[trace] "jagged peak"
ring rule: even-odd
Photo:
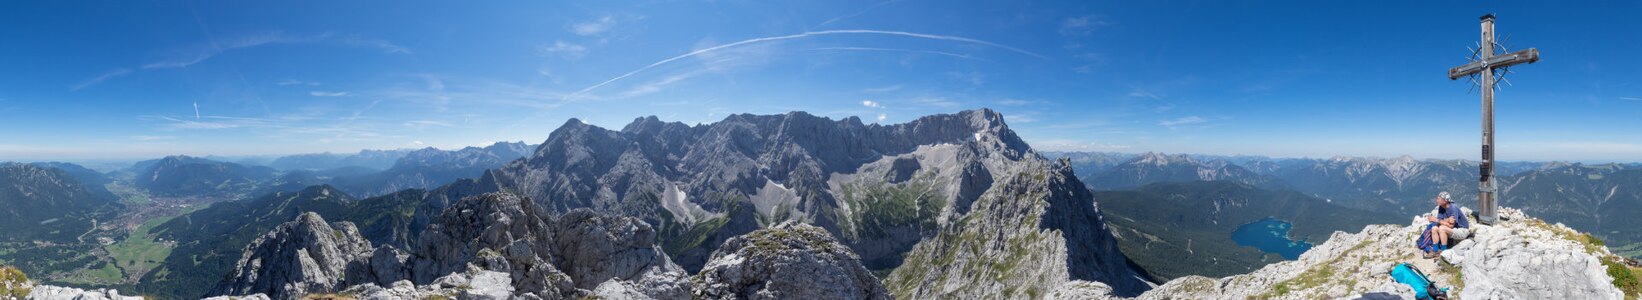
[[[1131,161],[1134,163],[1141,164],[1164,165],[1180,163],[1192,164],[1196,164],[1199,162],[1186,154],[1173,154],[1173,155],[1160,152],[1145,152]]]

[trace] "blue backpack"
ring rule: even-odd
[[[1390,276],[1396,281],[1410,286],[1414,291],[1417,299],[1423,299],[1444,300],[1448,299],[1446,288],[1437,288],[1433,282],[1428,279],[1428,277],[1417,269],[1406,263],[1399,263],[1391,269]]]
[[[1432,235],[1432,229],[1437,223],[1432,223],[1427,225],[1416,242],[1416,247],[1423,251],[1432,252],[1437,250],[1437,245],[1433,236]]]

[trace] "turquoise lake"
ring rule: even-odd
[[[1287,236],[1293,224],[1281,219],[1268,217],[1260,220],[1239,226],[1232,234],[1231,238],[1239,245],[1254,247],[1264,252],[1276,254],[1290,260],[1298,259],[1300,255],[1310,249],[1313,245],[1303,240],[1299,241],[1290,240]]]

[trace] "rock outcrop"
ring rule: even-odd
[[[1603,247],[1590,244],[1575,232],[1560,225],[1549,225],[1511,208],[1502,208],[1500,212],[1507,220],[1491,226],[1473,223],[1473,236],[1445,252],[1441,261],[1423,259],[1412,245],[1427,221],[1416,217],[1408,226],[1372,225],[1355,234],[1336,232],[1328,241],[1313,248],[1296,260],[1272,264],[1251,273],[1216,279],[1198,276],[1179,277],[1141,295],[1137,299],[1237,299],[1256,298],[1289,299],[1395,297],[1412,300],[1413,290],[1392,280],[1387,273],[1396,263],[1412,263],[1440,286],[1450,288],[1450,294],[1463,299],[1621,299],[1625,298],[1605,273],[1600,261],[1616,257]],[[1116,298],[1101,292],[1102,285],[1070,285],[1065,289],[1050,296],[1063,299],[1093,299]]]
[[[211,295],[233,295],[266,294],[275,299],[295,299],[305,294],[337,291],[346,286],[348,269],[363,268],[372,248],[369,241],[364,240],[351,222],[328,223],[318,213],[303,213],[294,221],[282,224],[246,247],[243,255],[227,279],[220,283],[211,291]]]
[[[1074,281],[1099,282],[1119,295],[1134,296],[1150,287],[1118,249],[1087,189],[1073,175],[1065,160],[1052,163],[1044,160],[1029,161],[990,171],[998,174],[996,183],[969,206],[972,211],[956,217],[936,236],[921,242],[907,254],[905,262],[888,277],[887,284],[898,298],[1040,298]]]
[[[235,274],[218,285],[213,295],[295,299],[309,294],[338,293],[364,299],[420,299],[444,297],[462,299],[571,299],[589,297],[612,299],[770,298],[793,299],[890,299],[890,295],[854,253],[821,228],[792,221],[732,239],[714,254],[713,263],[693,281],[656,246],[656,231],[641,220],[576,209],[556,218],[545,214],[532,201],[507,193],[494,193],[465,198],[447,208],[424,233],[416,249],[406,252],[387,245],[371,250],[347,222],[327,224],[315,214],[304,214],[249,245]]]
[[[101,289],[85,290],[76,288],[45,285],[40,285],[32,287],[32,290],[25,299],[30,300],[144,300],[145,297],[121,295],[118,290],[112,289]]]
[[[870,272],[862,266],[857,255],[838,242],[826,231],[810,225],[789,221],[775,226],[730,239],[717,250],[701,272],[692,279],[696,284],[692,292],[697,299],[892,299],[888,292]]]
[[[343,292],[384,299],[436,295],[504,299],[519,297],[531,299],[558,299],[600,295],[601,286],[628,286],[624,291],[646,298],[688,299],[687,275],[655,245],[655,231],[647,224],[632,218],[605,215],[586,210],[575,210],[556,218],[545,213],[533,201],[507,193],[493,193],[465,198],[445,209],[423,233],[415,248],[408,252],[386,245],[372,250],[349,222],[326,224],[317,214],[305,213],[293,222],[286,223],[248,246],[234,273],[215,288],[210,295],[264,295],[274,299],[294,299],[306,294]]]
[[[1514,209],[1503,209],[1501,215],[1510,221],[1477,230],[1473,238],[1461,242],[1443,255],[1444,259],[1460,268],[1465,287],[1458,295],[1464,299],[1623,299],[1622,292],[1613,286],[1602,260],[1615,256],[1604,247],[1592,245],[1579,233],[1559,223],[1552,225],[1538,219],[1533,219]]]
[[[549,216],[535,205],[520,197],[509,193],[492,193],[463,199],[442,212],[423,234],[416,248],[412,253],[410,276],[416,284],[426,284],[449,274],[467,271],[471,265],[487,270],[508,273],[514,286],[521,292],[546,297],[574,292],[574,286],[569,277],[554,266],[552,244],[555,237]]]

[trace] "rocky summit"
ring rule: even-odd
[[[878,279],[860,264],[858,256],[839,243],[826,231],[810,225],[789,221],[775,226],[730,239],[714,252],[706,267],[691,280],[695,283],[694,296],[699,299],[892,299]]]
[[[1604,268],[1604,260],[1613,263],[1621,259],[1602,246],[1594,244],[1584,235],[1559,224],[1549,224],[1510,208],[1502,208],[1500,214],[1508,220],[1492,226],[1473,223],[1473,237],[1462,241],[1436,260],[1423,259],[1413,243],[1427,222],[1418,216],[1407,226],[1371,225],[1356,233],[1337,232],[1326,242],[1313,248],[1296,260],[1272,264],[1250,273],[1220,278],[1189,276],[1172,280],[1134,299],[1355,299],[1414,299],[1413,289],[1392,280],[1388,272],[1398,263],[1411,263],[1439,286],[1449,288],[1449,295],[1462,299],[1626,299]],[[1114,299],[1105,286],[1089,283],[1077,283],[1050,296],[1062,299]]]
[[[282,224],[272,231],[254,241],[244,249],[245,253],[225,280],[218,284],[210,293],[214,295],[229,295],[264,294],[281,299],[291,299],[307,294],[338,290],[346,284],[345,274],[349,268],[360,268],[371,253],[371,244],[362,238],[352,223],[341,222],[327,224],[317,213],[303,213],[294,221]]]

